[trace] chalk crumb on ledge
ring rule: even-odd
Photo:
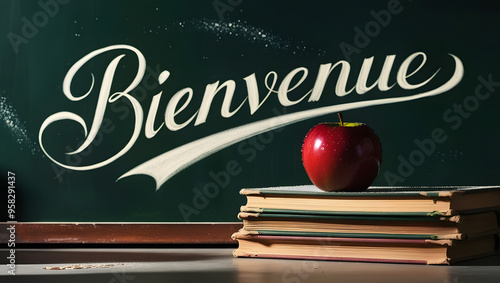
[[[49,270],[57,270],[76,269],[81,269],[100,268],[108,268],[118,265],[116,264],[72,264],[74,265],[58,266],[49,267],[45,267],[42,269]],[[122,265],[124,264],[119,264]]]

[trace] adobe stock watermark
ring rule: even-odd
[[[16,239],[16,188],[16,176],[14,172],[8,171],[7,174],[7,182],[6,186],[7,190],[7,215],[9,220],[7,222],[8,226],[6,231],[8,236],[7,245],[8,246],[7,267],[8,268],[7,273],[10,275],[16,275],[16,257],[15,253]]]
[[[227,161],[224,169],[217,172],[210,171],[208,174],[211,180],[203,185],[201,189],[196,187],[192,189],[193,196],[190,203],[187,204],[183,202],[178,205],[178,208],[185,222],[190,222],[191,217],[199,215],[202,211],[208,207],[212,200],[219,196],[220,191],[228,187],[232,179],[243,173],[243,167],[236,158]],[[285,127],[281,127],[274,130],[265,132],[240,142],[237,146],[238,155],[245,156],[246,163],[250,163],[256,159],[259,152],[263,151],[267,145],[271,144],[275,138],[275,133],[282,131]],[[283,112],[281,112],[274,107],[273,113],[278,116],[286,114],[286,108],[283,108]]]
[[[103,119],[101,127],[92,143],[83,151],[78,154],[72,155],[66,155],[65,160],[65,164],[72,166],[79,166],[83,163],[83,159],[91,154],[96,147],[102,144],[105,135],[110,135],[115,131],[116,127],[113,121],[109,118],[105,117]],[[146,72],[140,84],[135,89],[130,92],[131,95],[135,97],[138,102],[142,102],[148,97],[148,93],[156,90],[160,85],[157,79],[161,72],[161,67],[159,63],[153,68],[150,66],[146,66]],[[131,114],[131,105],[126,103],[122,100],[119,100],[110,105],[110,111],[118,115],[118,119],[122,121],[129,117]],[[64,174],[73,172],[73,171],[59,166],[52,162],[51,166],[59,182],[62,182]],[[68,145],[65,148],[66,152],[72,152],[75,150],[72,146]]]
[[[6,35],[15,53],[17,54],[19,53],[21,44],[28,44],[30,40],[34,38],[38,34],[40,29],[44,28],[49,22],[51,18],[53,18],[60,12],[60,8],[64,5],[68,4],[71,0],[39,0],[38,3],[40,10],[37,11],[30,17],[23,16],[20,20],[22,24],[19,34],[11,31]]]
[[[120,271],[122,272],[113,272],[113,276],[114,275],[109,281],[109,283],[126,283],[134,280],[136,276],[127,274],[125,271]]]
[[[430,133],[429,137],[421,140],[416,138],[414,141],[414,148],[408,155],[399,155],[397,158],[399,162],[396,173],[388,170],[383,173],[386,183],[390,186],[405,182],[415,171],[418,167],[424,164],[427,158],[434,154],[438,145],[442,144],[448,139],[447,130],[440,127],[436,127]],[[483,103],[494,93],[496,88],[500,87],[500,81],[494,81],[490,73],[486,78],[480,75],[476,78],[479,82],[475,88],[474,94],[467,96],[460,102],[454,104],[443,112],[442,117],[443,121],[447,124],[452,131],[456,131],[463,125],[463,121],[470,118],[472,114],[479,108],[481,103]]]
[[[298,262],[292,265],[286,270],[282,273],[281,280],[284,283],[300,283],[305,282],[311,278],[311,274],[315,272],[319,267],[318,261],[322,258],[330,258],[335,257],[332,251],[332,246],[343,245],[338,243],[330,241],[324,240],[316,240],[316,245],[311,246],[311,249],[309,255],[311,259]]]
[[[352,44],[347,43],[343,41],[339,44],[339,47],[347,61],[350,61],[353,54],[359,54],[363,48],[366,48],[370,43],[372,39],[376,37],[381,33],[382,29],[387,27],[391,22],[393,14],[394,15],[400,14],[404,9],[399,0],[390,0],[387,4],[387,9],[383,9],[377,12],[373,10],[370,11],[370,15],[371,15],[373,19],[365,24],[364,27],[360,27],[356,26],[353,28],[355,32]]]
[[[101,127],[97,133],[96,136],[90,145],[86,147],[83,151],[77,154],[70,155],[66,155],[65,160],[65,164],[72,166],[78,166],[82,164],[84,158],[90,155],[96,147],[97,147],[103,142],[105,134],[110,134],[117,128],[109,118],[104,118]],[[56,175],[54,179],[57,178],[60,183],[63,181],[64,174],[73,172],[74,171],[59,166],[54,163],[51,163],[52,169]],[[65,148],[66,152],[72,152],[75,150],[72,146],[68,145]],[[83,142],[81,140],[80,146]],[[76,147],[79,148],[79,145]]]
[[[243,2],[243,0],[213,0],[212,4],[220,20],[225,20],[224,13],[229,12],[233,12],[235,8]]]
[[[311,275],[318,267],[317,261],[311,260],[306,260],[302,261],[293,261],[290,267],[283,272],[281,278],[281,282],[286,283],[299,283],[304,282],[309,279]]]
[[[160,85],[158,79],[163,70],[161,68],[160,64],[156,64],[154,68],[148,65],[146,66],[146,70],[144,76],[139,85],[129,93],[139,102],[143,102],[147,98],[149,93],[155,91]],[[125,119],[131,114],[132,109],[130,104],[126,103],[122,100],[119,100],[111,104],[110,109],[113,113],[119,114],[119,119],[123,121]]]
[[[246,156],[245,160],[249,163],[255,160],[259,152],[264,151],[267,145],[273,142],[276,133],[283,131],[285,127],[281,127],[273,130],[272,131],[268,131],[240,142],[237,147],[238,153],[242,156]],[[285,107],[283,107],[282,112],[275,108],[271,111],[278,117],[287,113]]]

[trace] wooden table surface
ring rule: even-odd
[[[403,264],[369,263],[262,259],[232,258],[232,248],[125,248],[115,249],[103,248],[89,249],[79,248],[77,249],[16,249],[15,277],[8,274],[9,267],[5,264],[0,265],[0,282],[96,282],[114,283],[181,282],[257,282],[261,283],[270,282],[297,283],[304,282],[424,282],[455,283],[478,282],[500,282],[500,255],[467,262],[452,266],[434,266]],[[2,249],[0,254],[5,255],[9,252]],[[2,264],[6,257],[2,256]]]

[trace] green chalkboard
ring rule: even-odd
[[[499,3],[488,1],[262,1],[234,0],[186,1],[152,1],[42,0],[38,1],[0,1],[0,166],[3,183],[0,216],[9,221],[8,200],[15,193],[15,221],[33,222],[232,222],[246,200],[237,193],[241,188],[310,184],[301,162],[301,143],[309,129],[321,121],[337,121],[337,111],[343,111],[344,120],[368,123],[377,133],[383,145],[383,161],[375,185],[492,185],[500,183],[497,163],[500,157],[497,109],[500,101],[500,44]]]

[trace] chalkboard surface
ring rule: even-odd
[[[497,163],[500,157],[497,107],[500,101],[500,26],[498,19],[500,5],[490,1],[271,1],[225,0],[203,1],[113,1],[42,0],[38,1],[0,1],[0,146],[2,185],[2,219],[30,222],[237,222],[236,216],[245,199],[237,193],[242,188],[310,184],[301,162],[301,143],[309,129],[322,121],[337,121],[337,112],[343,112],[344,120],[368,123],[377,133],[383,146],[383,161],[375,185],[492,185],[500,183]],[[7,203],[15,195],[15,210],[8,212]]]

